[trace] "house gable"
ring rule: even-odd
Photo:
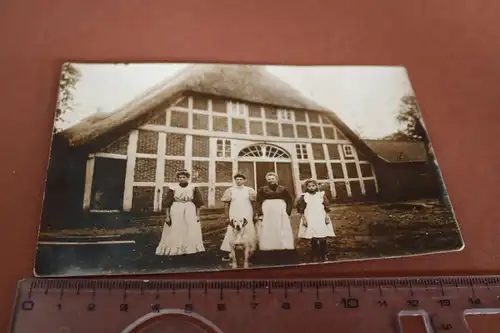
[[[189,66],[174,76],[147,91],[114,112],[90,125],[82,125],[68,129],[62,133],[72,146],[84,145],[101,137],[115,137],[133,128],[138,119],[147,118],[149,114],[160,108],[166,109],[178,103],[185,96],[194,93],[244,101],[251,104],[258,104],[281,108],[322,112],[331,120],[347,139],[354,143],[367,157],[375,159],[379,158],[336,114],[308,99],[286,83],[258,66],[230,65],[204,65],[199,64]],[[214,104],[212,110],[216,110],[218,105]]]
[[[296,161],[294,175],[295,183],[298,188],[307,178],[315,178],[337,197],[360,196],[364,193],[377,193],[377,187],[371,162],[359,153],[357,148],[324,113],[301,109],[288,109],[256,103],[251,103],[202,94],[190,93],[173,107],[159,108],[136,120],[127,133],[102,146],[89,151],[91,157],[96,161],[107,158],[126,160],[128,173],[124,206],[134,211],[147,212],[161,210],[167,187],[176,182],[175,171],[185,168],[192,172],[192,181],[200,190],[209,206],[217,204],[225,190],[232,185],[232,174],[245,166],[244,160],[234,164],[241,149],[269,141],[284,150]],[[242,114],[235,106],[242,107]]]
[[[202,134],[206,131],[219,132],[221,137],[237,137],[244,139],[266,140],[270,138],[277,141],[289,142],[298,139],[311,139],[321,143],[325,140],[344,145],[352,145],[358,154],[368,161],[374,156],[362,153],[362,149],[359,145],[359,141],[354,142],[348,139],[337,125],[324,112],[285,108],[224,98],[190,92],[175,105],[170,107],[161,106],[130,123],[127,132],[121,131],[120,139],[110,136],[93,141],[94,145],[90,150],[126,154],[126,137],[131,130],[140,129],[139,133],[137,153],[154,154],[159,132],[177,133],[189,131],[193,134]],[[236,116],[228,113],[231,106],[230,103],[240,103],[245,106],[245,116]],[[288,112],[288,119],[282,119],[280,112]],[[330,149],[331,154],[336,156],[343,153],[343,149],[338,153],[334,153],[335,149]],[[353,155],[345,155],[345,159],[353,159]]]

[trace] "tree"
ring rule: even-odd
[[[404,131],[400,130],[398,130],[398,131],[389,135],[382,137],[381,140],[385,140],[404,141],[415,141],[417,140],[412,137],[407,135]]]
[[[427,167],[428,173],[432,178],[433,182],[438,186],[439,192],[439,196],[441,203],[445,204],[444,197],[444,190],[440,175],[435,160],[435,156],[426,130],[423,123],[421,113],[417,103],[416,98],[413,94],[407,94],[401,98],[400,108],[398,112],[397,119],[403,126],[403,129],[386,137],[387,139],[394,140],[417,141],[423,141],[426,152],[427,160]]]
[[[428,140],[426,131],[423,125],[421,118],[421,114],[417,103],[416,98],[413,94],[407,94],[401,98],[401,102],[399,111],[397,116],[397,120],[404,125],[404,129],[402,131],[409,139],[414,140],[420,140],[424,141]]]
[[[74,91],[76,85],[81,78],[82,75],[80,70],[70,63],[66,63],[62,65],[59,87],[59,91],[55,115],[55,122],[56,124],[64,122],[63,116],[68,112],[73,111]]]

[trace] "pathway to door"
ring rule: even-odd
[[[279,178],[279,183],[287,188],[293,196],[295,195],[292,162],[290,154],[282,148],[274,145],[262,144],[254,144],[241,150],[238,155],[238,170],[247,176],[247,185],[256,189],[256,190],[266,184],[265,175],[269,172],[275,172]]]

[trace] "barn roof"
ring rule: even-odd
[[[153,109],[161,104],[172,105],[176,103],[181,96],[190,92],[219,96],[227,98],[294,109],[303,109],[325,113],[347,138],[353,142],[359,150],[371,157],[377,157],[371,149],[332,111],[312,101],[274,75],[265,70],[262,66],[248,65],[194,64],[188,66],[176,74],[145,92],[114,112],[109,113],[106,117],[84,121],[61,132],[71,146],[84,145],[105,134],[109,136],[110,132],[123,127],[130,126]]]
[[[67,134],[76,134],[86,130],[91,127],[98,122],[110,116],[106,113],[102,112],[97,112],[83,119],[79,122],[71,127],[71,128],[67,130]]]
[[[423,142],[419,141],[407,141],[385,140],[365,140],[366,144],[376,153],[383,158],[390,162],[421,162],[427,160],[426,150]]]

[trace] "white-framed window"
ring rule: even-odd
[[[228,101],[228,106],[229,114],[233,117],[239,117],[244,118],[248,116],[248,105],[244,103],[232,101]]]
[[[217,157],[231,157],[231,141],[228,139],[217,139],[216,144],[217,142]]]
[[[352,145],[343,145],[343,150],[345,158],[346,157],[354,157],[354,149]]]
[[[307,145],[305,144],[296,144],[296,148],[297,158],[303,160],[307,160],[308,158]]]
[[[293,119],[293,111],[282,109],[278,109],[278,118],[279,120],[292,121]]]

